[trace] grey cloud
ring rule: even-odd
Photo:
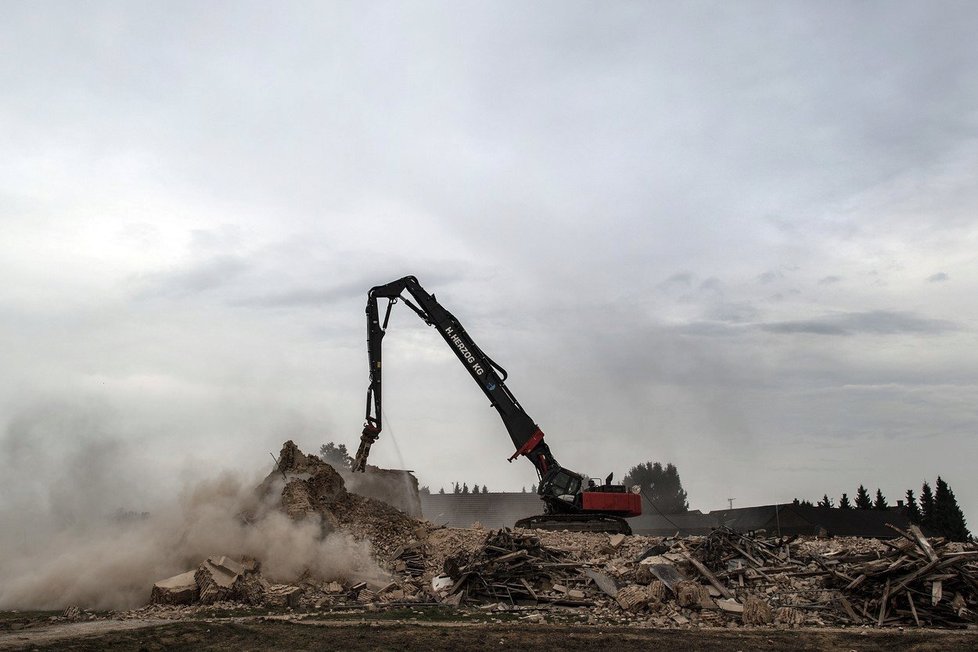
[[[253,263],[237,256],[221,255],[194,263],[182,269],[145,275],[138,280],[144,287],[136,294],[140,298],[180,298],[209,292],[226,287],[254,268]]]
[[[879,310],[875,311],[831,314],[816,318],[758,324],[757,328],[767,332],[787,334],[802,333],[839,336],[861,334],[878,334],[883,335],[906,334],[939,334],[951,331],[959,330],[959,326],[950,321],[926,318],[910,312],[895,312]]]
[[[829,285],[838,283],[842,281],[842,277],[834,275],[830,275],[822,278],[818,280],[818,285]]]
[[[782,276],[781,272],[771,271],[767,271],[757,276],[756,280],[762,284],[769,284],[781,278]]]
[[[711,309],[709,317],[720,321],[738,323],[748,322],[757,319],[759,312],[757,308],[750,302],[744,301],[738,302],[724,302]]]
[[[673,274],[659,284],[659,288],[667,288],[679,286],[683,287],[687,287],[691,285],[693,278],[693,274],[688,271],[681,271]]]
[[[712,291],[718,291],[722,288],[723,284],[717,277],[711,277],[704,280],[699,286],[701,290]]]
[[[297,288],[285,291],[260,295],[255,295],[229,300],[229,305],[254,308],[293,308],[315,306],[327,306],[337,301],[367,294],[363,283],[358,281],[325,288]]]
[[[926,280],[929,282],[943,282],[949,279],[949,275],[943,272],[939,272],[929,276]]]

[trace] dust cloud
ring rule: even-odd
[[[270,466],[252,473],[222,472],[215,477],[186,484],[174,492],[141,448],[110,432],[100,411],[66,404],[38,406],[10,420],[0,439],[0,609],[59,609],[71,604],[90,609],[123,609],[147,604],[153,582],[192,569],[210,555],[247,556],[261,560],[263,576],[274,582],[293,582],[306,572],[323,579],[359,580],[383,577],[383,573],[373,560],[369,544],[357,541],[345,533],[332,532],[316,517],[294,522],[278,509],[282,484],[260,497],[255,489]]]

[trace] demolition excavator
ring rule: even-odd
[[[537,492],[544,503],[544,514],[519,520],[515,527],[581,531],[592,531],[631,534],[631,528],[623,518],[641,515],[641,498],[622,485],[612,484],[611,474],[601,483],[559,465],[544,438],[544,434],[506,386],[507,372],[478,346],[455,317],[421,286],[416,277],[407,276],[390,283],[374,287],[369,291],[366,312],[368,332],[369,383],[366,399],[366,416],[359,447],[352,466],[354,471],[364,471],[371,447],[377,441],[382,429],[382,341],[387,329],[393,306],[400,301],[409,307],[428,325],[436,329],[499,414],[515,446],[510,462],[521,456],[526,457],[534,466],[539,478]],[[387,303],[381,321],[379,302],[385,299]]]

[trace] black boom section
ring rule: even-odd
[[[516,449],[510,461],[523,454],[531,460],[542,478],[560,468],[543,439],[543,434],[505,385],[507,373],[482,351],[455,317],[436,300],[435,296],[426,292],[414,276],[407,276],[391,283],[374,287],[369,291],[366,312],[368,332],[369,385],[367,393],[365,422],[360,445],[354,461],[354,470],[364,471],[371,444],[376,441],[382,429],[382,340],[385,334],[393,305],[402,300],[429,325],[437,330],[500,415]],[[382,320],[378,303],[382,299],[387,299]]]

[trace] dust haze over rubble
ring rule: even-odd
[[[68,404],[54,405],[48,403],[15,417],[0,439],[0,609],[60,608],[71,603],[89,608],[127,608],[147,603],[152,582],[195,566],[209,555],[221,554],[261,559],[265,577],[282,582],[294,581],[306,570],[321,578],[344,580],[382,578],[368,545],[344,533],[326,532],[315,512],[301,521],[292,520],[278,508],[284,480],[271,475],[263,495],[254,491],[273,463],[245,471],[223,470],[210,479],[185,482],[174,491],[134,443],[104,430],[104,415]]]

